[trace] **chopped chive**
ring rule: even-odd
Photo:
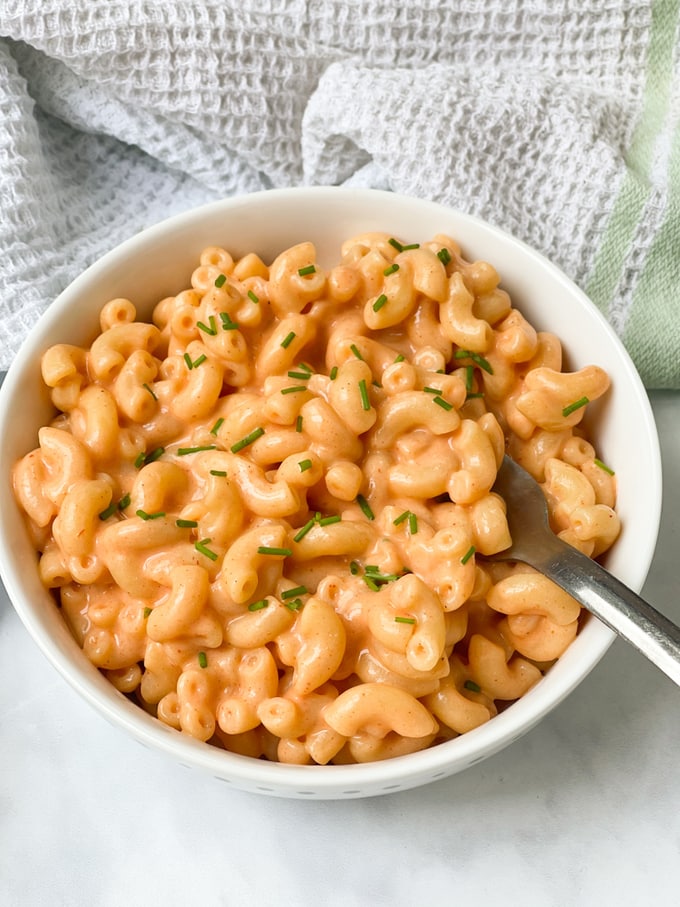
[[[429,386],[425,386],[424,388],[423,386],[423,391],[427,393],[436,395],[440,395],[444,392],[441,389]]]
[[[395,616],[394,620],[398,623],[413,625],[416,623],[416,619],[412,617],[399,616]]]
[[[282,389],[280,394],[289,394],[306,391],[308,387],[301,385],[294,386],[290,386]]]
[[[232,453],[237,453],[254,442],[264,434],[265,429],[259,426],[239,441],[232,445],[230,449]]]
[[[464,555],[461,559],[461,564],[464,565],[470,560],[477,550],[473,544]]]
[[[453,405],[440,396],[433,397],[433,402],[440,406],[443,410],[449,411],[453,409]]]
[[[152,513],[148,513],[142,509],[138,509],[136,512],[136,515],[145,521],[152,520],[160,518],[165,517],[165,512],[161,511],[154,512]]]
[[[201,354],[193,363],[193,368],[197,368],[200,365],[205,361],[206,361],[207,357],[205,354]]]
[[[311,265],[298,269],[298,274],[301,276],[305,276],[310,275],[316,272],[315,265]]]
[[[151,614],[153,609],[149,607],[145,607],[143,611],[143,615],[144,619],[147,619],[150,615]]]
[[[200,553],[204,555],[213,561],[217,560],[218,556],[219,555],[206,546],[210,545],[211,540],[210,538],[206,538],[199,541],[195,542],[194,546],[196,550]]]
[[[349,567],[351,575],[352,575],[356,576],[359,572],[360,570],[360,566],[357,561],[351,561]]]
[[[211,469],[210,471],[210,475],[218,477],[226,477],[228,473],[224,470]]]
[[[373,577],[369,575],[364,575],[363,579],[365,583],[371,590],[376,592],[380,590],[380,587]]]
[[[332,515],[319,519],[318,522],[320,526],[325,526],[333,524],[341,521],[341,515]]]
[[[466,680],[464,684],[464,688],[470,691],[477,693],[481,693],[481,687],[475,682],[471,680]]]
[[[468,350],[459,349],[454,354],[454,359],[462,359],[469,358],[489,374],[493,374],[493,369],[490,363],[478,353]]]
[[[195,528],[198,526],[198,522],[195,520],[191,520],[178,518],[175,522],[179,528]]]
[[[605,472],[610,475],[615,475],[614,470],[609,467],[603,462],[597,458],[594,458],[594,463]]]
[[[306,460],[299,461],[298,465],[301,472],[304,472],[312,468],[312,461],[308,459],[304,459]]]
[[[216,445],[212,444],[213,445],[204,445],[192,447],[178,448],[176,452],[178,456],[185,456],[196,453],[216,449]]]
[[[259,303],[259,298],[252,290],[248,290],[247,295],[250,300],[255,304]]]
[[[391,237],[388,241],[390,245],[392,245],[398,252],[402,252],[404,248],[402,244],[396,239]]]
[[[165,447],[157,447],[145,457],[145,464],[153,463],[157,460],[163,455],[165,451]]]
[[[338,366],[334,366],[331,368],[330,375],[329,373],[330,380],[334,381],[336,379],[338,372]]]
[[[283,340],[280,345],[283,349],[288,348],[297,335],[294,331],[291,331]]]
[[[131,501],[131,497],[129,493],[126,493],[121,499],[118,504],[119,511],[123,511],[125,509],[129,506]]]
[[[144,465],[146,454],[142,450],[137,456],[134,462],[134,466],[139,469]]]
[[[216,436],[219,430],[223,424],[225,420],[223,417],[219,417],[213,426],[210,431],[211,434]]]
[[[296,587],[286,590],[281,594],[281,599],[285,601],[287,599],[294,598],[301,595],[308,594],[308,590],[306,586],[301,585]]]
[[[264,599],[251,603],[248,607],[248,611],[255,612],[261,610],[268,607],[269,603],[268,599]]]
[[[154,391],[150,386],[148,383],[143,383],[143,388],[147,390],[150,394],[154,400],[158,400],[158,398]]]
[[[306,362],[299,362],[298,367],[303,370],[309,375],[311,375],[314,371],[312,367],[307,364]]]
[[[375,516],[368,502],[362,494],[358,494],[356,498],[356,502],[360,507],[365,516],[370,520],[374,520]]]
[[[387,303],[388,299],[385,294],[381,294],[375,301],[372,307],[374,312],[377,312]]]
[[[408,509],[399,515],[393,522],[393,525],[399,525],[403,522],[408,519],[410,512]]]
[[[450,252],[447,248],[443,247],[437,252],[437,256],[444,266],[447,266],[452,260]]]
[[[224,274],[220,274],[215,280],[214,284],[217,288],[221,288],[225,283],[227,278]]]
[[[104,510],[98,514],[100,520],[104,521],[114,514],[118,509],[117,505],[112,501],[109,506]]]
[[[364,568],[366,573],[375,574],[380,572],[380,569],[378,565],[368,564]]]
[[[371,407],[370,401],[367,388],[365,379],[359,380],[359,387],[363,411],[369,411]]]
[[[398,354],[394,361],[394,364],[405,361],[405,357],[401,354]]]
[[[420,244],[418,243],[412,243],[403,246],[403,251],[407,251],[414,250],[420,248]]]
[[[303,429],[303,419],[302,415],[298,415],[296,421],[296,423],[295,428],[296,432],[301,433]]]
[[[408,518],[409,528],[409,532],[412,536],[418,532],[418,524],[417,515],[411,511]]]
[[[361,353],[355,344],[351,344],[350,349],[356,358],[363,360]]]
[[[399,270],[399,266],[396,262],[391,264],[388,268],[384,269],[383,274],[384,276],[388,276],[394,273]]]
[[[467,392],[469,393],[472,391],[474,379],[474,367],[471,365],[465,365],[465,387]]]
[[[217,330],[216,323],[214,315],[209,316],[209,325],[207,325],[203,322],[199,320],[196,325],[198,329],[211,336],[215,336],[217,334]]]
[[[285,606],[292,611],[297,611],[301,609],[303,605],[303,601],[299,598],[294,598],[296,599],[288,600],[284,601]]]
[[[478,392],[474,393],[468,393],[466,396],[466,402],[469,400],[475,399],[479,399],[484,398],[485,394],[481,392]]]
[[[588,396],[585,396],[563,408],[562,413],[563,417],[567,417],[575,411],[585,406],[590,402]]]
[[[188,369],[191,370],[193,369],[194,365],[192,360],[188,353],[184,353],[183,357]]]
[[[237,322],[233,322],[228,312],[221,312],[220,316],[222,323],[222,329],[225,331],[238,330],[239,326]]]
[[[311,518],[303,527],[301,527],[294,537],[294,541],[297,542],[301,541],[304,537],[313,527],[315,522],[315,518]]]
[[[287,557],[292,555],[291,549],[279,547],[259,546],[256,552],[261,555]]]
[[[288,377],[301,380],[308,380],[309,376],[308,372],[303,372],[292,370],[287,372]]]
[[[198,651],[197,655],[199,666],[203,669],[207,668],[208,662],[206,653],[203,651]]]

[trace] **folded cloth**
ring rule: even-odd
[[[626,343],[648,387],[680,387],[680,81],[679,0],[490,0],[477,4],[462,0],[420,0],[399,4],[382,0],[87,0],[0,0],[0,367],[7,368],[32,323],[69,281],[101,254],[136,231],[167,216],[218,197],[295,184],[342,184],[376,186],[436,200],[482,217],[541,250],[589,294]]]

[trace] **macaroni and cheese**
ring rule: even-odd
[[[555,532],[588,555],[598,556],[616,540],[615,478],[580,428],[588,404],[607,392],[609,377],[596,365],[564,372],[559,338],[536,330],[513,305],[492,264],[465,260],[457,243],[444,234],[419,244],[376,232],[347,239],[334,267],[324,270],[310,241],[285,250],[268,266],[255,252],[236,258],[220,247],[205,248],[186,288],[156,304],[150,324],[139,322],[133,301],[113,298],[101,311],[100,332],[88,348],[57,343],[42,356],[42,375],[59,414],[39,431],[38,446],[14,466],[13,485],[35,545],[42,583],[55,592],[65,619],[88,659],[119,689],[168,726],[236,753],[294,764],[361,763],[406,754],[465,733],[488,720],[536,684],[579,632],[580,607],[572,598],[526,565],[492,560],[511,544],[503,501],[492,489],[506,451],[542,483]]]

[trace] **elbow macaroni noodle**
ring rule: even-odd
[[[237,259],[217,246],[204,251],[186,289],[157,303],[151,324],[138,322],[133,302],[115,298],[102,309],[99,334],[88,349],[59,343],[43,354],[42,374],[58,413],[13,472],[14,489],[39,553],[40,578],[54,593],[77,642],[113,685],[169,726],[233,752],[291,763],[347,763],[389,758],[431,746],[478,727],[534,686],[577,635],[581,608],[566,593],[525,565],[492,560],[511,543],[503,501],[492,489],[505,450],[542,482],[554,531],[590,556],[600,556],[617,538],[616,481],[580,428],[587,404],[606,393],[609,377],[595,365],[565,373],[558,337],[535,330],[513,306],[490,263],[466,261],[451,237],[408,246],[386,234],[369,233],[346,240],[337,266],[324,271],[311,241],[286,250],[268,267],[254,252]]]

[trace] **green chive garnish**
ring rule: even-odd
[[[218,432],[225,420],[223,417],[220,417],[213,426],[210,431],[211,434],[216,436]]]
[[[195,368],[202,364],[207,358],[206,354],[202,354],[192,363],[192,367]]]
[[[126,493],[121,499],[118,504],[119,511],[123,511],[125,509],[129,506],[131,501],[131,497],[129,493]]]
[[[294,598],[301,595],[308,594],[308,590],[305,585],[301,585],[296,587],[286,590],[281,594],[281,599],[285,601],[287,599]]]
[[[416,619],[411,617],[395,616],[394,620],[398,623],[413,625],[416,623]]]
[[[298,465],[301,472],[307,471],[312,468],[312,461],[308,459],[304,459],[306,460],[299,461]]]
[[[180,528],[196,528],[198,525],[198,521],[178,518],[176,521],[176,525]]]
[[[151,513],[147,513],[145,510],[140,509],[136,511],[136,515],[145,521],[152,520],[164,517],[166,515],[165,512],[161,511]]]
[[[467,680],[464,684],[464,688],[470,691],[477,693],[481,693],[481,687],[475,682],[471,680]]]
[[[282,389],[281,392],[283,394],[289,394],[306,391],[308,387],[301,385],[297,385],[295,386],[290,386]]]
[[[154,391],[150,386],[148,383],[143,383],[143,387],[148,391],[155,401],[156,400],[158,399],[157,396]]]
[[[410,512],[408,518],[409,528],[409,532],[412,536],[418,532],[418,523],[416,513]]]
[[[359,383],[359,388],[361,397],[362,407],[364,411],[370,411],[371,406],[365,379],[361,379]]]
[[[472,545],[461,559],[461,564],[464,565],[470,560],[475,553],[476,549],[474,545]]]
[[[207,668],[208,662],[206,653],[204,651],[200,651],[197,655],[199,666],[203,669]]]
[[[239,441],[232,445],[230,449],[232,453],[237,453],[254,442],[265,433],[265,429],[259,426]]]
[[[388,276],[394,273],[399,270],[399,266],[396,262],[393,263],[387,268],[383,271],[384,276]]]
[[[451,255],[448,249],[442,248],[437,252],[437,256],[444,266],[446,266],[450,263],[451,259]]]
[[[420,248],[420,244],[418,243],[410,243],[412,244],[404,245],[403,247],[403,251],[415,250],[416,249]]]
[[[341,515],[332,515],[319,519],[318,522],[320,526],[325,526],[333,524],[341,521]]]
[[[218,477],[225,477],[227,476],[227,472],[223,470],[210,469],[210,475]]]
[[[165,447],[157,447],[145,457],[145,465],[156,461],[162,456],[165,451]]]
[[[355,500],[360,507],[365,516],[370,520],[374,520],[375,516],[368,502],[365,497],[360,493]]]
[[[615,474],[614,470],[613,470],[600,460],[598,458],[594,458],[594,463],[600,468],[608,474],[613,476]]]
[[[301,276],[306,276],[315,273],[316,269],[314,265],[311,265],[298,269],[298,274]]]
[[[401,354],[398,354],[394,361],[394,364],[399,363],[405,361],[405,357]]]
[[[134,462],[134,466],[139,469],[144,465],[145,460],[146,456],[145,452],[141,451],[137,456]]]
[[[375,301],[372,307],[374,312],[377,312],[387,303],[388,299],[385,294],[381,294]]]
[[[286,548],[263,546],[258,546],[257,553],[261,555],[287,557],[292,555],[291,549]]]
[[[207,325],[201,321],[197,322],[197,328],[207,334],[214,337],[217,333],[216,323],[214,315],[209,316],[209,325]]]
[[[409,518],[410,511],[406,510],[399,515],[393,522],[393,525],[399,525],[403,522]]]
[[[114,514],[118,510],[117,505],[112,501],[109,506],[104,510],[98,514],[100,520],[104,521]]]
[[[194,546],[196,550],[200,553],[204,555],[213,561],[217,560],[218,556],[219,555],[206,546],[210,545],[211,540],[210,538],[206,538],[199,541],[195,542]]]
[[[225,283],[227,278],[224,274],[220,274],[215,280],[214,284],[217,288],[221,288]]]
[[[200,446],[182,448],[178,448],[176,452],[178,456],[185,456],[196,453],[216,449],[216,445],[204,445]]]
[[[294,331],[291,331],[284,339],[281,343],[280,346],[285,349],[290,345],[295,338],[296,335]]]
[[[192,370],[194,366],[192,361],[191,358],[188,353],[184,353],[183,357],[188,369]]]
[[[567,417],[575,411],[585,406],[590,402],[588,396],[583,396],[583,397],[567,406],[563,408],[562,413],[563,417]]]
[[[145,607],[143,613],[144,620],[145,619],[147,619],[150,615],[151,614],[153,609],[149,607]]]
[[[440,395],[444,392],[441,389],[429,386],[423,387],[423,391],[427,393],[436,395]]]
[[[315,522],[315,518],[311,518],[303,527],[301,527],[294,537],[294,541],[297,542],[301,541],[304,537],[313,527]]]
[[[440,396],[434,396],[432,401],[448,412],[453,409],[453,405]]]
[[[294,598],[296,599],[288,600],[284,601],[285,606],[292,611],[298,611],[303,605],[303,601],[299,598]]]
[[[301,415],[297,415],[296,423],[295,428],[296,432],[301,433],[303,429],[303,418]]]
[[[309,380],[309,373],[305,372],[296,371],[292,370],[287,372],[288,377],[300,380]]]
[[[249,299],[255,304],[259,303],[259,298],[252,290],[248,290],[247,294]]]
[[[355,344],[351,344],[350,349],[356,358],[363,360],[361,353]]]
[[[333,366],[331,369],[329,376],[332,381],[336,379],[338,372],[338,366]]]
[[[261,610],[268,607],[269,603],[267,599],[263,599],[252,603],[248,606],[248,611],[255,612]]]
[[[222,323],[222,328],[226,331],[237,330],[239,327],[238,323],[232,321],[230,315],[225,312],[221,312],[220,316]]]
[[[350,573],[355,576],[359,573],[360,569],[360,566],[357,561],[351,561],[350,564]]]
[[[486,359],[476,352],[468,350],[457,350],[454,354],[454,359],[460,359],[469,358],[485,371],[489,374],[493,374],[493,369],[490,363]]]
[[[402,252],[404,247],[402,245],[399,241],[394,238],[390,238],[388,241],[390,245],[392,245],[398,252]]]

